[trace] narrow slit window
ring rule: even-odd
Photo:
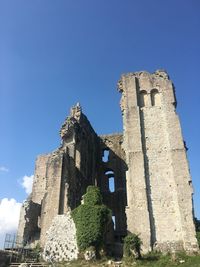
[[[160,104],[160,97],[159,93],[157,89],[153,89],[151,92],[151,105],[154,106],[160,106],[161,102]]]
[[[107,175],[108,181],[108,186],[109,190],[111,193],[115,191],[115,181],[114,172],[111,170],[109,170],[105,172],[106,177]]]
[[[103,161],[104,162],[108,162],[109,158],[109,149],[105,149],[103,152],[102,162]]]
[[[109,190],[110,192],[114,192],[115,190],[114,177],[114,176],[110,177],[109,178]]]
[[[147,102],[148,98],[147,100],[148,95],[147,97],[147,92],[143,90],[143,91],[140,92],[140,107],[141,107],[147,106]]]
[[[113,224],[114,226],[114,230],[116,230],[116,218],[114,214],[112,217]]]

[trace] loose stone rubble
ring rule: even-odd
[[[78,255],[78,249],[76,239],[76,230],[74,222],[70,215],[69,211],[66,215],[58,215],[53,219],[52,224],[47,232],[46,239],[45,248],[44,246],[43,256],[44,260],[51,262],[52,261],[60,262],[61,261],[69,261],[77,259]]]
[[[84,253],[84,257],[86,261],[89,261],[97,259],[96,258],[96,254],[94,246],[93,248],[88,248]]]

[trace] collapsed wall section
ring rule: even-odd
[[[32,192],[29,196],[27,200],[23,203],[20,212],[20,216],[17,234],[19,240],[23,240],[24,244],[29,243],[33,243],[39,240],[40,238],[40,230],[41,224],[40,226],[41,212],[41,204],[45,194],[46,190],[46,165],[48,160],[50,156],[50,154],[46,154],[48,155],[41,155],[37,157],[35,165],[35,170],[33,182]]]
[[[22,242],[24,246],[28,243],[31,243],[33,247],[39,239],[40,235],[40,229],[38,225],[38,219],[40,215],[41,206],[38,204],[33,202],[29,199],[27,199],[22,205],[20,212],[20,216],[17,234],[17,238],[18,246],[23,245],[21,244]]]

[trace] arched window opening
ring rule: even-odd
[[[114,230],[116,230],[116,218],[114,214],[112,217],[113,224],[114,226]]]
[[[147,92],[144,90],[140,92],[140,107],[142,107],[147,106],[148,96],[147,97]]]
[[[104,162],[108,162],[109,158],[109,149],[104,149],[103,152],[102,161]]]
[[[114,172],[111,170],[109,170],[105,172],[106,177],[107,175],[108,181],[108,186],[109,190],[111,193],[115,191],[115,181]]]
[[[114,177],[115,176],[107,178],[109,179],[109,190],[110,192],[114,192],[115,190]]]
[[[160,106],[161,102],[160,101],[160,97],[159,93],[157,89],[153,89],[151,92],[151,105],[154,106]]]
[[[114,176],[114,172],[111,170],[107,171],[105,173],[106,176],[111,176],[109,175]]]

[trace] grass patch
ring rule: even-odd
[[[200,267],[200,255],[194,256],[187,256],[187,255],[183,253],[179,253],[175,255],[164,255],[157,253],[150,253],[146,255],[140,260],[130,262],[124,262],[123,266],[148,267],[174,267],[178,266],[185,267]]]
[[[113,267],[117,266],[124,267],[132,267],[130,266],[139,267],[178,267],[176,266],[185,267],[200,267],[200,255],[194,256],[188,256],[182,253],[178,254],[174,256],[170,255],[165,255],[165,256],[158,253],[150,253],[146,255],[140,260],[136,260],[133,258],[129,258],[123,259],[121,265],[117,265],[112,261],[110,265],[108,259],[104,259],[92,262],[88,262],[84,260],[79,260],[68,263],[63,263],[57,264],[54,266],[59,267],[83,267],[81,266],[88,267],[95,267],[102,266],[109,267],[107,266]]]

